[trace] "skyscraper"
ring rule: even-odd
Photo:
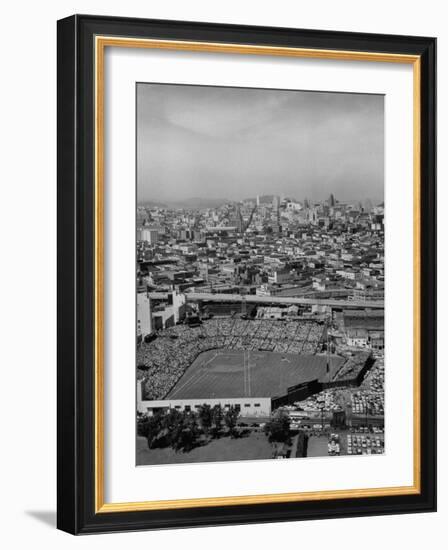
[[[274,233],[279,233],[280,231],[280,219],[279,206],[280,204],[279,197],[274,195],[272,203],[273,208],[272,215],[272,228]]]
[[[233,211],[232,216],[230,219],[230,223],[231,225],[236,227],[238,233],[241,233],[243,230],[243,220],[239,205],[235,203],[234,209],[234,213]]]

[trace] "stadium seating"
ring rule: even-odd
[[[144,389],[145,399],[163,399],[169,392],[200,353],[214,349],[245,350],[251,351],[262,350],[280,353],[315,354],[321,346],[324,330],[324,324],[311,320],[290,319],[281,321],[266,319],[247,320],[236,317],[226,317],[207,320],[197,327],[190,327],[186,325],[176,325],[158,333],[158,337],[148,343],[144,342],[137,347],[137,367],[137,376],[144,381]]]

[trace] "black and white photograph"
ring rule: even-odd
[[[136,83],[136,141],[137,201],[136,298],[137,304],[136,353],[137,414],[136,465],[140,465],[384,454],[385,450],[384,417],[384,95],[375,94]]]

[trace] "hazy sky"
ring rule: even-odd
[[[265,194],[283,194],[302,200],[306,197],[312,200],[325,199],[332,193],[340,200],[383,200],[384,170],[384,97],[380,95],[310,92],[138,83],[137,88],[137,183],[138,201],[154,200],[163,201],[196,197],[238,200]]]

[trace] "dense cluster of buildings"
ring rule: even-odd
[[[366,304],[384,299],[384,210],[382,204],[374,206],[368,200],[363,203],[341,203],[332,195],[325,201],[313,204],[307,200],[299,202],[286,197],[266,196],[239,202],[228,202],[212,208],[176,208],[140,205],[137,210],[137,275],[139,332],[142,336],[176,323],[188,313],[185,297],[192,293],[206,296],[229,294],[248,296],[291,298],[324,298]],[[343,325],[351,343],[382,349],[382,322],[374,312],[370,317],[363,306],[359,314],[345,315]],[[269,304],[270,310],[258,308],[258,316],[281,317],[291,313],[330,313],[329,308],[316,303],[310,308],[289,304],[289,312],[282,306]],[[216,304],[208,307],[216,314],[220,307]],[[243,304],[242,313],[250,313]]]

